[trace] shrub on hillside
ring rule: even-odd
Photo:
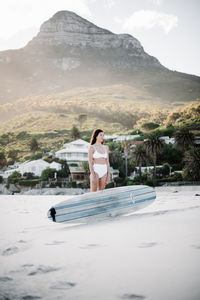
[[[153,130],[159,127],[160,125],[156,123],[152,122],[146,122],[144,123],[143,123],[141,127],[146,130],[151,131],[149,130]]]
[[[41,180],[44,181],[48,181],[49,178],[54,178],[55,175],[54,175],[56,171],[57,173],[56,169],[52,168],[48,168],[44,170],[43,169],[41,176]]]

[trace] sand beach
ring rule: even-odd
[[[156,188],[157,199],[153,204],[130,215],[105,219],[101,221],[76,226],[54,223],[48,220],[47,211],[52,205],[71,197],[64,195],[0,195],[0,267],[0,299],[48,299],[87,300],[139,299],[156,300],[200,300],[200,186],[195,186],[161,187]]]

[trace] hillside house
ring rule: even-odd
[[[41,176],[43,170],[47,169],[48,168],[53,168],[57,170],[61,170],[61,164],[55,162],[51,163],[49,163],[41,159],[38,160],[28,161],[18,165],[18,166],[19,167],[4,171],[4,176],[3,176],[5,179],[9,177],[12,173],[16,171],[22,174],[22,175],[25,173],[32,173],[36,176]]]
[[[55,156],[60,159],[65,160],[69,163],[79,163],[84,161],[88,161],[88,150],[90,145],[91,144],[81,139],[80,139],[73,141],[74,142],[67,143],[63,145],[63,149],[60,150],[55,153]]]

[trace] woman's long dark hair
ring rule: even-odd
[[[96,139],[98,135],[100,132],[104,132],[104,131],[100,129],[97,129],[93,131],[90,141],[91,146],[92,145],[96,143]],[[104,144],[104,141],[101,143]]]

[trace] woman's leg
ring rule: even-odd
[[[99,179],[99,190],[101,190],[105,189],[107,176],[107,172],[104,176]]]
[[[90,175],[90,191],[93,192],[97,191],[99,188],[99,179],[98,175],[95,176],[97,177],[96,180],[95,182],[92,176],[93,175]]]

